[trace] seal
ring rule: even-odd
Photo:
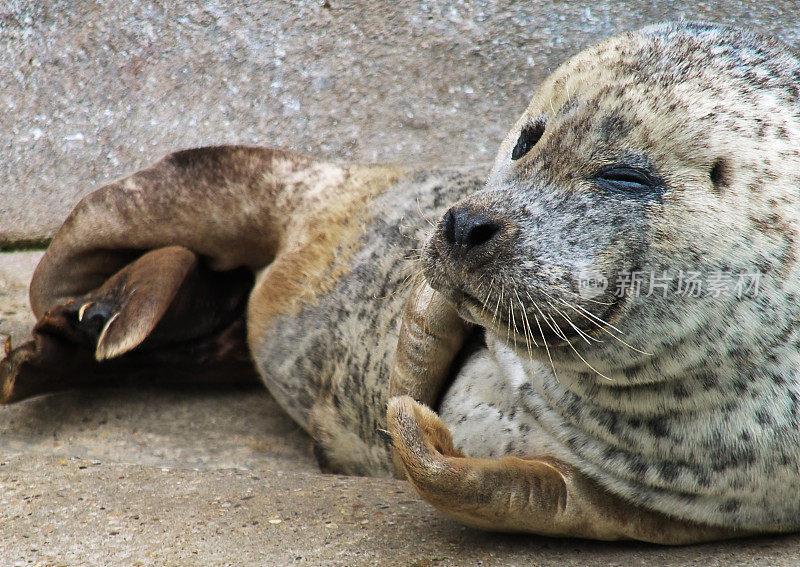
[[[634,539],[672,544],[799,529],[800,501],[793,496],[800,474],[800,270],[797,265],[800,216],[800,62],[783,45],[743,30],[703,23],[672,23],[616,36],[571,58],[548,78],[502,144],[485,184],[481,166],[438,168],[333,164],[276,150],[232,146],[183,151],[86,197],[66,220],[34,273],[30,300],[38,321],[32,340],[8,352],[0,367],[4,402],[75,385],[149,379],[245,381],[260,377],[285,410],[312,435],[322,470],[356,474],[406,476],[424,499],[451,517],[480,528],[603,539]]]
[[[439,406],[441,420],[406,397],[391,400],[388,419],[404,469],[421,494],[444,511],[469,523],[562,535],[643,537],[618,520],[645,508],[663,516],[659,541],[679,542],[705,539],[709,532],[686,533],[686,522],[742,533],[795,530],[800,524],[800,506],[792,494],[799,478],[800,326],[798,250],[800,159],[799,62],[777,43],[735,29],[703,24],[671,24],[616,37],[571,59],[547,80],[501,146],[484,190],[451,207],[424,249],[423,261],[430,286],[450,303],[465,320],[485,328],[487,348],[467,361],[477,369],[460,373]],[[415,315],[419,327],[442,316],[438,305],[426,316],[423,297]],[[601,493],[620,499],[612,504],[597,504]],[[500,461],[461,459],[453,448],[475,457]],[[408,348],[424,353],[428,339]]]

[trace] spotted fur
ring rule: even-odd
[[[85,198],[70,215],[37,269],[30,291],[38,322],[33,339],[0,360],[2,402],[80,383],[88,375],[175,375],[221,374],[218,368],[249,351],[259,375],[289,414],[312,435],[320,465],[328,471],[374,475],[405,474],[424,498],[458,520],[484,528],[608,539],[629,538],[676,543],[800,528],[800,501],[795,494],[800,475],[800,244],[800,63],[783,45],[741,30],[708,24],[682,23],[656,26],[612,38],[570,59],[545,82],[501,146],[487,181],[482,166],[445,168],[338,165],[280,151],[235,147],[183,151]],[[678,274],[760,274],[757,294],[680,294]],[[619,274],[672,275],[654,293],[615,294]],[[580,284],[587,276],[612,283],[587,295]]]
[[[667,24],[615,37],[571,59],[547,80],[502,145],[484,191],[463,200],[456,207],[478,210],[504,225],[503,233],[478,254],[466,255],[454,251],[440,230],[428,243],[424,257],[430,283],[456,303],[462,316],[490,329],[488,353],[474,363],[492,368],[465,374],[454,383],[441,408],[441,418],[452,430],[457,448],[479,457],[548,455],[574,466],[614,494],[643,507],[701,523],[757,531],[800,529],[800,502],[795,495],[800,472],[800,274],[797,262],[800,224],[800,62],[780,44],[738,29],[702,24]],[[759,274],[758,293],[687,296],[678,289],[680,273],[696,272],[706,282],[716,274]],[[620,163],[643,169],[656,181],[656,187],[633,193],[611,190],[598,180],[598,172]],[[615,296],[615,275],[634,272],[673,276],[665,287],[624,297]],[[538,122],[546,125],[539,141],[523,158],[513,159],[512,151],[523,130]],[[604,293],[590,298],[580,296],[579,280],[586,271],[604,276],[611,283]],[[552,328],[569,338],[567,346]]]

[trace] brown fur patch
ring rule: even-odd
[[[369,215],[369,204],[400,177],[401,169],[392,166],[356,167],[342,169],[332,166],[331,175],[341,174],[341,183],[331,185],[315,176],[326,171],[310,172],[307,177],[297,179],[298,191],[285,191],[287,195],[297,195],[298,203],[293,209],[299,213],[292,220],[279,249],[278,259],[261,273],[254,290],[249,308],[248,320],[261,322],[261,326],[251,325],[251,336],[258,338],[276,316],[296,314],[303,305],[314,304],[318,295],[331,291],[338,280],[349,271],[351,258],[358,248],[358,241]]]

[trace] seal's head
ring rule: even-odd
[[[800,63],[780,44],[737,29],[706,24],[682,23],[655,26],[609,39],[567,61],[543,85],[502,144],[484,190],[457,203],[442,218],[423,255],[427,279],[459,307],[459,312],[525,353],[600,380],[597,374],[621,384],[651,382],[694,367],[746,359],[766,346],[786,341],[798,318],[800,284],[797,263],[800,216]],[[650,355],[669,351],[668,361]]]

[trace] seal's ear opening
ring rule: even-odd
[[[711,181],[716,192],[721,192],[731,185],[731,169],[730,164],[727,159],[721,157],[716,159],[712,165],[709,175]]]

